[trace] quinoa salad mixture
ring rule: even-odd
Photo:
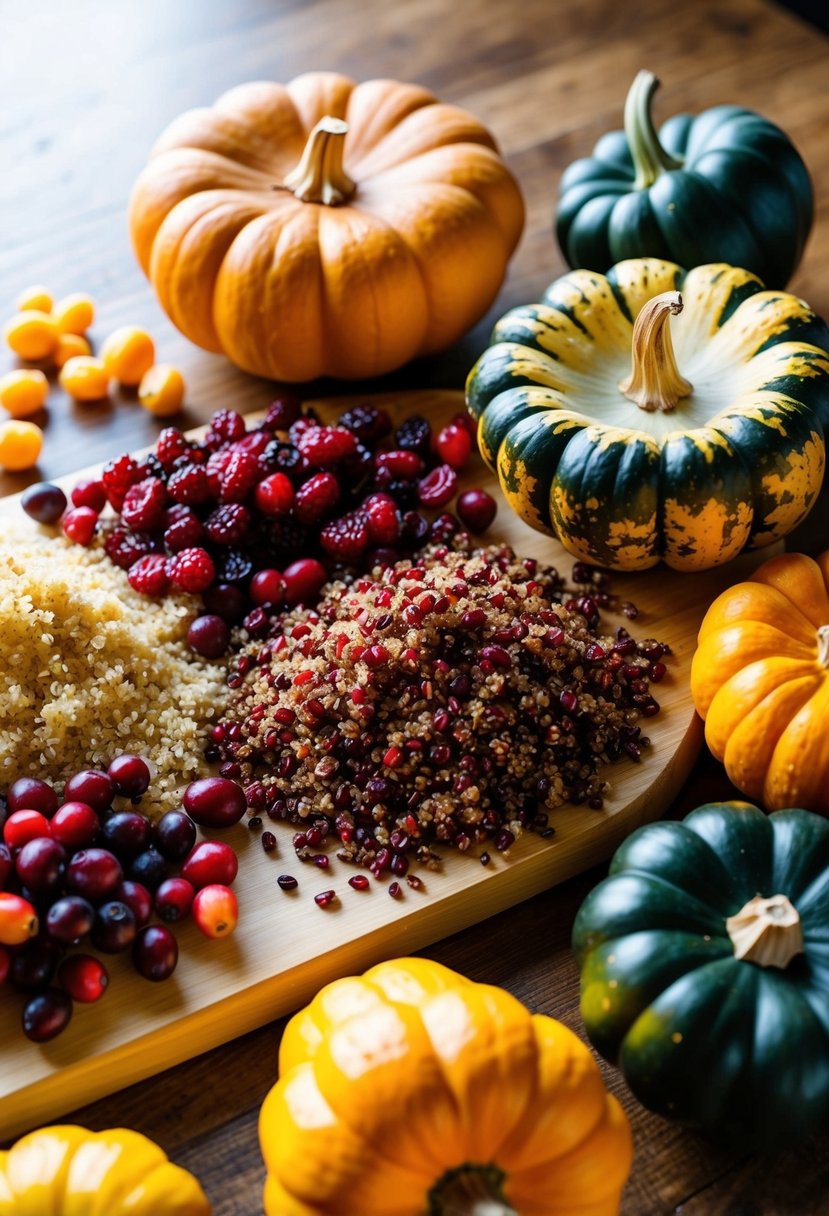
[[[352,581],[333,581],[324,590],[316,610],[297,609],[273,617],[269,635],[246,643],[231,668],[229,708],[212,730],[209,755],[223,761],[220,771],[245,783],[250,810],[303,828],[293,839],[299,856],[308,857],[328,836],[339,842],[339,858],[402,874],[408,869],[407,853],[430,866],[439,862],[432,846],[449,844],[462,851],[477,843],[506,851],[526,827],[551,836],[547,812],[567,801],[600,809],[606,794],[605,765],[626,755],[637,760],[648,743],[639,722],[659,711],[650,686],[664,676],[667,647],[656,641],[637,642],[621,627],[611,637],[599,632],[598,602],[607,602],[607,595],[570,597],[559,574],[500,545],[474,549],[464,533],[448,544],[433,545],[414,558]]]

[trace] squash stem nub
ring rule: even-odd
[[[682,168],[682,163],[671,156],[660,144],[651,116],[651,101],[660,82],[650,71],[643,70],[637,73],[626,98],[624,113],[624,129],[635,170],[634,189],[650,188],[662,172]]]
[[[519,1216],[505,1200],[503,1194],[504,1173],[497,1166],[469,1164],[448,1171],[434,1186],[429,1195],[429,1216]]]
[[[749,900],[740,911],[726,920],[726,930],[733,945],[735,958],[753,962],[765,967],[771,966],[784,969],[795,956],[804,950],[803,932],[799,913],[786,895],[779,894],[768,898],[758,895]]]
[[[650,413],[657,410],[667,413],[675,408],[679,400],[691,394],[694,388],[680,373],[676,363],[668,320],[670,315],[681,313],[683,306],[681,294],[675,291],[655,296],[644,305],[637,316],[633,331],[632,346],[632,369],[630,375],[619,383],[619,390],[642,409]]]
[[[349,128],[347,123],[331,116],[324,116],[311,131],[299,163],[285,178],[283,185],[302,201],[334,205],[344,202],[353,195],[356,186],[345,170],[343,163],[344,139]]]

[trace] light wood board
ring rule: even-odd
[[[754,555],[724,570],[685,576],[660,568],[639,576],[614,577],[613,592],[636,603],[641,616],[628,624],[637,637],[656,637],[673,647],[668,677],[654,689],[663,711],[645,725],[653,745],[639,765],[625,760],[605,770],[613,789],[603,812],[565,805],[550,815],[557,834],[546,842],[528,833],[504,857],[490,848],[491,864],[485,869],[476,858],[445,851],[442,873],[421,872],[426,889],[417,892],[404,883],[402,899],[390,899],[386,882],[372,881],[369,892],[354,892],[346,883],[354,869],[333,859],[328,872],[297,861],[291,843],[292,829],[277,825],[278,853],[268,856],[244,823],[223,836],[241,855],[237,888],[241,920],[233,938],[208,943],[190,923],[176,930],[182,955],[173,979],[156,986],[135,975],[128,958],[108,958],[112,983],[103,1002],[93,1007],[77,1006],[70,1028],[50,1044],[35,1046],[24,1038],[19,1026],[20,998],[4,991],[0,1004],[0,1141],[213,1047],[300,1006],[322,985],[340,975],[356,972],[383,958],[408,954],[523,900],[606,859],[629,831],[664,812],[685,782],[701,744],[702,730],[689,697],[688,675],[699,623],[712,597],[758,562]],[[476,457],[463,477],[464,486],[484,485],[499,497],[499,513],[485,540],[509,542],[519,554],[552,563],[568,576],[573,560],[555,541],[529,529],[503,504],[492,476]],[[423,391],[374,398],[400,416],[421,411],[434,420],[449,418],[464,405],[460,392]],[[314,904],[313,895],[328,888],[336,889],[341,902],[323,911]],[[286,895],[275,883],[283,871],[299,878],[299,891]],[[314,404],[329,418],[353,398]],[[0,511],[20,510],[15,500],[6,499]],[[486,949],[486,927],[481,928],[481,945]],[[70,487],[78,475],[63,480]]]

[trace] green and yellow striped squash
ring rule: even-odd
[[[718,263],[687,271],[659,258],[622,261],[605,274],[575,269],[549,286],[540,303],[512,309],[496,325],[491,344],[474,366],[467,381],[467,403],[478,424],[479,447],[513,509],[534,528],[554,535],[578,558],[610,569],[641,570],[663,561],[677,570],[699,570],[723,564],[744,550],[769,545],[789,533],[808,513],[822,484],[825,461],[824,429],[829,427],[829,330],[801,299],[785,292],[767,290],[751,272]],[[681,290],[681,299],[658,324],[686,394],[674,403],[657,395],[637,404],[619,386],[631,373],[634,324],[646,303]]]

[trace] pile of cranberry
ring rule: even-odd
[[[227,843],[197,839],[197,824],[218,828],[239,821],[247,808],[244,792],[235,782],[211,777],[188,785],[183,797],[184,809],[170,810],[154,824],[136,806],[151,784],[150,768],[141,757],[126,754],[115,757],[107,770],[84,770],[67,780],[61,800],[48,782],[24,776],[10,786],[5,807],[0,805],[0,987],[7,981],[25,996],[22,1019],[24,1033],[35,1042],[49,1041],[68,1026],[75,1002],[94,1003],[102,997],[109,983],[108,969],[97,955],[72,950],[87,940],[99,954],[110,955],[131,951],[134,968],[146,980],[165,981],[177,967],[178,945],[169,925],[190,915],[207,938],[225,937],[235,928],[239,907],[231,887],[238,869],[236,853]],[[129,799],[128,809],[114,809],[113,799]],[[151,923],[154,913],[162,923]]]
[[[457,495],[458,476],[472,453],[475,422],[461,414],[435,434],[427,419],[413,415],[395,429],[387,412],[365,404],[344,412],[335,425],[325,425],[293,395],[285,393],[273,402],[258,428],[248,431],[244,418],[233,410],[218,410],[200,443],[187,439],[179,429],[167,428],[160,434],[154,453],[140,460],[124,455],[106,465],[100,479],[81,481],[71,492],[72,507],[62,517],[63,532],[71,539],[86,546],[103,525],[105,550],[113,562],[127,571],[132,587],[149,596],[160,596],[172,590],[202,594],[205,613],[193,622],[189,639],[194,651],[208,658],[220,657],[228,646],[231,625],[243,622],[255,631],[267,608],[313,602],[330,574],[340,567],[369,568],[377,562],[387,565],[423,546],[440,531],[461,526],[449,513],[432,518]],[[495,518],[496,501],[482,489],[470,489],[458,497],[457,511],[463,524],[473,532],[484,532]],[[56,500],[50,504],[46,487],[31,487],[23,507],[42,522],[56,522],[64,510]],[[98,519],[108,502],[118,516],[111,525]]]

